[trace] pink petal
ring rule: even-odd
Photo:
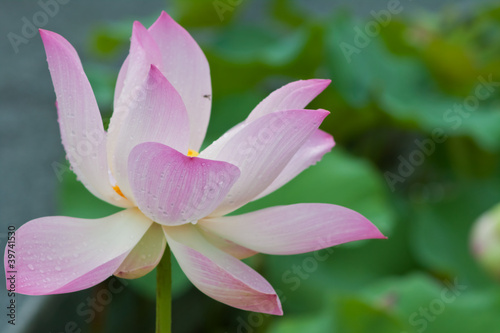
[[[148,219],[138,210],[134,208],[125,210],[105,218],[93,220],[65,217],[46,217],[33,220],[23,225],[16,233],[16,257],[15,268],[17,272],[16,292],[31,295],[40,295],[66,293],[88,288],[101,282],[113,274],[148,229],[152,222]],[[6,247],[5,260],[5,269],[7,275],[10,269],[7,265],[8,249]]]
[[[133,279],[141,277],[152,271],[158,264],[164,252],[166,245],[166,240],[164,234],[160,225],[154,222],[138,243],[128,255],[117,270],[113,274],[121,278]]]
[[[161,55],[157,45],[147,30],[141,23],[136,21],[134,22],[131,40],[130,52],[121,69],[118,78],[115,90],[115,97],[113,114],[110,120],[107,143],[108,159],[112,173],[116,173],[113,157],[120,139],[119,137],[124,135],[122,129],[129,114],[135,113],[137,108],[143,104],[146,98],[144,88],[152,64],[159,68],[161,61]],[[134,133],[126,133],[130,135]]]
[[[213,245],[225,252],[238,259],[244,259],[252,256],[258,253],[258,252],[249,249],[241,246],[233,242],[223,238],[211,232],[198,228],[199,232]]]
[[[177,227],[163,227],[168,243],[185,274],[196,287],[208,296],[228,305],[245,310],[280,315],[282,311],[279,299],[272,287],[265,279],[252,269],[237,259],[213,246],[198,232],[196,227],[192,225],[184,225]]]
[[[278,111],[303,109],[306,106],[320,93],[328,86],[331,80],[312,79],[310,80],[301,80],[290,83],[273,92],[260,103],[250,114],[245,121],[235,126],[214,142],[203,151],[203,156],[207,158],[212,158],[217,155],[227,142],[247,124],[265,115]]]
[[[301,80],[290,83],[276,90],[263,100],[257,106],[250,114],[244,122],[250,122],[264,115],[274,112],[279,111],[299,109],[303,109],[318,95],[331,83],[331,80],[321,79],[312,79],[308,80]]]
[[[356,240],[376,238],[385,238],[373,224],[360,214],[344,207],[327,204],[297,204],[286,206],[277,206],[242,215],[204,219],[199,222],[199,227],[225,238],[247,248],[258,252],[282,255],[303,253],[313,251]]]
[[[162,72],[180,94],[184,102],[189,116],[190,126],[190,139],[189,148],[198,152],[204,139],[209,121],[212,95],[209,66],[206,57],[196,42],[185,29],[178,24],[166,13],[163,11],[157,21],[149,28],[149,32],[156,42],[161,52],[162,60],[162,64],[161,68]]]
[[[114,107],[116,110],[119,100],[119,99],[122,93],[125,79],[127,76],[128,72],[129,60],[129,56],[127,56],[127,57],[124,61],[119,71],[116,84],[115,83],[114,100]],[[115,113],[115,109],[113,112]]]
[[[331,151],[335,143],[332,136],[329,134],[320,130],[316,130],[308,139],[304,144],[297,152],[277,178],[262,192],[253,200],[255,200],[273,192],[281,187],[297,176],[299,174],[310,166],[315,164],[320,161],[325,154]]]
[[[189,122],[186,110],[182,100],[178,93],[156,67],[153,64],[147,78],[138,90],[143,97],[141,101],[134,106],[133,111],[124,116],[119,132],[116,138],[116,145],[111,158],[115,178],[123,194],[128,198],[134,200],[128,178],[128,157],[133,147],[144,142],[158,142],[184,153],[188,153],[189,131]]]
[[[224,215],[244,205],[254,198],[272,183],[308,138],[315,132],[322,121],[330,112],[322,110],[291,110],[289,111],[280,111],[265,115],[246,125],[235,134],[213,158],[236,165],[241,170],[241,176],[222,203],[210,216],[217,216]]]
[[[130,207],[131,203],[118,195],[113,189],[109,181],[106,147],[106,137],[97,103],[89,82],[84,72],[79,58],[75,50],[68,41],[58,34],[41,29],[40,32],[45,48],[50,71],[57,99],[58,114],[62,140],[69,161],[74,172],[91,193],[103,200],[115,205],[123,207]]]
[[[130,154],[129,161],[129,178],[132,191],[138,206],[142,212],[156,222],[167,225],[178,225],[195,221],[209,214],[214,208],[218,206],[238,178],[240,173],[237,167],[228,163],[187,156],[167,146],[157,143],[144,143],[135,147]]]
[[[119,104],[120,98],[122,103],[127,103],[127,99],[134,99],[132,94],[137,87],[141,86],[148,73],[149,69],[152,64],[161,69],[162,65],[162,58],[160,50],[158,46],[146,28],[139,22],[135,20],[133,27],[129,54],[122,66],[119,73],[115,89],[115,107]]]

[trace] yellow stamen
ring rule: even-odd
[[[113,188],[115,191],[117,193],[124,198],[126,198],[122,192],[118,185],[114,185],[116,186],[113,186]]]
[[[200,154],[196,151],[189,149],[187,155],[187,156],[191,157],[195,157],[199,155]]]

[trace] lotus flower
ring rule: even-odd
[[[273,92],[252,111],[246,120],[233,128],[198,154],[208,125],[211,105],[211,86],[208,63],[199,46],[185,30],[164,12],[148,30],[138,22],[134,22],[130,52],[120,71],[116,84],[115,109],[108,131],[104,130],[97,103],[76,51],[66,39],[55,33],[40,29],[55,90],[62,141],[73,171],[89,191],[97,197],[124,210],[110,216],[94,220],[58,216],[35,219],[21,226],[16,233],[17,268],[17,292],[30,295],[67,293],[91,287],[114,275],[124,278],[137,278],[150,272],[159,262],[167,242],[185,274],[196,287],[210,297],[237,308],[273,314],[282,314],[281,302],[270,284],[254,270],[239,260],[258,253],[281,255],[302,253],[357,240],[384,237],[374,225],[361,215],[344,207],[327,204],[302,204],[274,207],[237,216],[225,215],[279,188],[309,166],[315,163],[334,146],[333,137],[317,128],[329,112],[322,110],[305,110],[306,105],[327,87],[330,81],[317,79],[293,82]]]
[[[470,239],[472,254],[480,265],[497,280],[500,280],[500,204],[498,204],[481,215],[475,223],[471,231],[471,239]]]

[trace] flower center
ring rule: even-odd
[[[191,157],[195,157],[199,155],[199,153],[197,151],[189,149],[187,155],[187,156]]]
[[[113,186],[113,188],[115,191],[117,193],[124,198],[126,198],[122,192],[118,185],[114,185],[116,186]]]

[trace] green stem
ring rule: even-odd
[[[171,333],[171,258],[170,249],[167,243],[164,254],[157,267],[157,277],[156,306],[156,333]]]

